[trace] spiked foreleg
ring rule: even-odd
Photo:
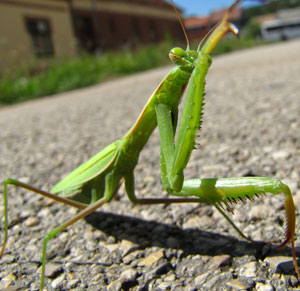
[[[225,208],[231,210],[227,203],[238,200],[243,200],[246,198],[252,200],[254,196],[265,193],[278,194],[283,193],[285,196],[285,205],[287,224],[285,241],[275,249],[278,249],[284,246],[291,241],[293,259],[293,263],[299,280],[300,280],[300,274],[296,260],[296,257],[294,243],[294,236],[296,224],[295,209],[292,195],[289,187],[278,179],[263,177],[242,177],[240,178],[220,178],[198,179],[188,180],[184,181],[182,190],[178,193],[173,193],[178,196],[196,196],[203,202],[215,205],[221,213],[234,227],[243,237],[245,237],[229,218],[221,209],[225,204]]]

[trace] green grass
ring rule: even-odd
[[[84,55],[74,59],[66,60],[59,62],[54,62],[45,70],[37,75],[30,74],[30,70],[15,73],[14,76],[5,75],[1,76],[0,83],[0,104],[3,105],[13,104],[74,89],[88,86],[105,80],[146,70],[163,65],[170,64],[168,57],[169,50],[172,46],[168,41],[160,45],[151,45],[137,50],[133,52],[129,51],[117,53],[115,52],[107,52],[98,57],[90,55]],[[226,38],[215,48],[214,55],[224,53],[251,46],[256,45],[255,40],[245,40]]]
[[[88,55],[84,55],[75,59],[66,60],[59,62],[54,62],[50,64],[47,70],[37,75],[31,75],[29,68],[27,72],[18,72],[13,76],[5,75],[0,78],[0,104],[12,104],[44,96],[46,96],[74,89],[88,86],[107,79],[138,72],[166,64],[169,62],[168,57],[168,52],[170,48],[170,44],[164,43],[160,45],[153,45],[142,48],[133,52],[129,51],[119,53],[111,52],[104,53],[99,57]]]

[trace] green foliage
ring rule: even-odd
[[[145,70],[165,64],[169,63],[168,55],[169,49],[173,46],[169,43],[165,42],[160,45],[152,45],[133,51],[119,52],[121,53],[111,52],[104,53],[99,57],[88,55],[83,55],[79,58],[61,61],[52,63],[46,71],[38,75],[32,75],[29,71],[25,72],[18,72],[13,76],[5,75],[0,78],[0,104],[12,104],[36,98],[87,86],[91,85],[104,80],[121,75],[125,75]]]
[[[256,39],[261,36],[261,31],[260,24],[254,21],[250,21],[244,28],[243,31],[243,35],[245,39]]]
[[[134,51],[112,52],[103,53],[100,57],[89,55],[83,55],[75,59],[71,59],[53,63],[42,73],[35,75],[30,74],[29,69],[27,72],[21,71],[14,75],[14,77],[6,75],[1,77],[0,82],[0,104],[12,104],[25,101],[66,91],[91,85],[102,81],[120,76],[138,72],[160,66],[170,63],[168,56],[168,52],[173,45],[166,41],[159,45],[151,45]],[[223,40],[215,49],[213,55],[221,54],[256,45],[258,44],[253,38],[245,39],[240,39],[228,37]],[[198,47],[197,43],[191,47]]]

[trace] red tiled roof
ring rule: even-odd
[[[209,18],[207,17],[192,17],[184,19],[184,24],[186,28],[189,28],[202,26],[206,26],[208,23]]]
[[[218,22],[222,18],[226,11],[226,9],[220,9],[222,10],[218,10],[211,12],[210,17],[210,21],[213,23]],[[242,8],[240,7],[235,7],[230,14],[230,19],[231,21],[238,20],[241,18],[242,14]]]

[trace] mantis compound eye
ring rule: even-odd
[[[186,51],[181,48],[176,47],[176,48],[171,49],[169,53],[169,57],[172,62],[178,65],[180,65],[182,63],[182,59],[186,57]]]

